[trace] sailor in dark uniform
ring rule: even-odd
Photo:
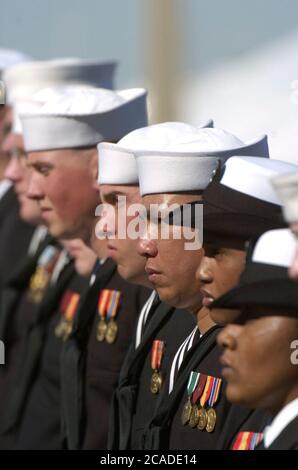
[[[21,431],[29,415],[34,425],[34,416],[27,411],[32,409],[30,405],[31,394],[43,376],[39,374],[43,372],[43,357],[44,347],[47,343],[47,335],[52,319],[59,307],[64,291],[75,274],[71,260],[67,252],[54,242],[46,245],[36,260],[35,269],[27,284],[19,287],[20,291],[15,293],[17,305],[13,317],[13,339],[15,347],[13,357],[10,357],[10,375],[6,390],[6,394],[4,398],[5,408],[2,413],[1,426],[2,435],[1,440],[1,448],[15,447],[24,448],[43,448],[45,440],[39,446],[40,439],[44,438],[42,431],[47,424],[46,418],[44,421],[37,420],[37,428],[30,425],[30,433]],[[43,401],[34,402],[34,407],[41,407],[47,399],[47,393],[43,393]],[[47,444],[51,449],[51,443],[47,435]],[[55,407],[51,412],[51,416],[54,416]]]
[[[214,300],[236,284],[244,267],[245,246],[247,241],[256,237],[266,229],[285,227],[285,223],[282,216],[281,203],[270,184],[273,176],[294,172],[297,166],[274,160],[246,157],[233,157],[227,161],[224,168],[216,177],[205,192],[204,231],[204,257],[198,271],[202,283],[203,303],[205,308],[209,308]],[[256,432],[261,429],[268,418],[261,410],[249,412],[248,417],[240,426],[238,432]],[[219,448],[233,448],[236,437],[231,435],[230,431],[232,421],[236,422],[238,412],[233,408],[226,424],[227,433],[223,432],[219,444]],[[211,316],[216,323],[223,325],[230,321],[237,315],[236,311],[219,310],[215,309],[211,311]]]
[[[161,299],[181,308],[187,308],[197,319],[198,327],[185,339],[168,365],[168,372],[160,402],[143,436],[143,445],[145,449],[183,448],[190,449],[210,449],[215,448],[224,422],[226,413],[229,406],[224,396],[224,386],[219,375],[218,352],[215,340],[218,328],[212,321],[208,312],[201,315],[202,299],[200,291],[200,282],[195,276],[203,254],[197,246],[190,251],[185,249],[186,238],[179,240],[164,240],[151,234],[158,233],[158,227],[152,227],[151,221],[145,237],[139,244],[140,251],[147,260],[146,270]],[[181,141],[181,145],[169,145],[161,151],[136,152],[141,192],[144,204],[148,208],[152,203],[190,204],[190,209],[197,209],[202,203],[202,194],[216,170],[219,159],[225,160],[234,152],[236,147],[241,148],[241,142],[230,134],[218,129],[204,129],[188,135]],[[197,430],[196,415],[191,421],[189,414],[192,409],[197,413],[200,403],[212,411],[208,427],[209,432],[205,430],[207,423],[205,415],[205,423],[201,431]],[[192,229],[195,219],[195,210],[189,210],[188,225],[183,226],[183,235]],[[177,219],[174,212],[171,218],[171,230],[176,230]],[[263,155],[268,156],[267,140],[263,138]],[[214,408],[217,404],[218,421],[215,427]],[[147,369],[147,384],[152,376],[152,370]],[[202,360],[202,371],[195,370]],[[171,252],[172,260],[166,256]],[[191,402],[193,394],[196,402]],[[156,224],[165,222],[156,220]],[[179,259],[179,264],[175,263],[175,259]],[[246,148],[246,152],[254,151]]]
[[[28,301],[25,292],[28,293],[30,281],[38,264],[39,258],[46,247],[53,242],[56,251],[56,242],[48,236],[46,228],[42,224],[40,209],[36,201],[32,201],[25,195],[28,188],[28,180],[30,171],[26,168],[26,157],[21,129],[16,124],[17,120],[14,112],[12,131],[7,136],[3,145],[10,157],[5,173],[6,177],[13,183],[15,193],[19,199],[18,208],[21,219],[32,227],[31,239],[27,239],[27,246],[22,255],[15,263],[11,274],[3,285],[0,297],[0,336],[6,346],[6,362],[0,371],[0,389],[2,406],[7,407],[4,397],[10,395],[11,380],[14,375],[23,342],[28,332],[29,325],[36,311],[37,303]],[[13,243],[13,235],[8,243]],[[4,442],[1,438],[1,447]],[[5,429],[1,426],[1,432]]]
[[[14,51],[0,50],[0,75],[5,85],[5,98],[8,105],[0,105],[0,221],[0,257],[1,261],[0,272],[0,284],[9,277],[18,263],[27,253],[35,227],[31,225],[30,215],[23,211],[24,188],[21,182],[17,181],[15,166],[13,164],[13,175],[14,189],[8,181],[11,177],[11,169],[4,175],[4,160],[7,164],[13,153],[12,161],[18,158],[23,159],[24,153],[21,124],[18,116],[19,112],[25,112],[32,106],[30,102],[32,95],[46,87],[73,83],[77,85],[85,83],[91,86],[104,86],[108,88],[113,88],[113,77],[116,63],[104,63],[96,60],[74,59],[63,59],[48,61],[31,61],[25,56]],[[25,206],[30,209],[28,200]],[[42,103],[42,95],[38,101]]]
[[[297,354],[298,316],[297,283],[289,278],[288,273],[296,248],[296,239],[287,228],[265,232],[250,251],[246,267],[236,287],[216,300],[212,307],[219,309],[237,309],[240,313],[234,322],[225,327],[218,336],[218,343],[224,350],[221,360],[223,368],[222,373],[227,382],[227,397],[231,402],[266,411],[272,416],[267,426],[263,428],[261,437],[252,432],[242,432],[234,444],[236,449],[247,448],[256,441],[259,445],[255,448],[270,450],[298,450],[298,395]]]
[[[117,140],[135,127],[145,125],[147,121],[146,92],[142,89],[126,90],[118,92],[102,89],[75,87],[46,103],[42,114],[33,113],[22,116],[25,141],[29,164],[34,170],[30,184],[30,196],[38,200],[50,233],[58,238],[69,238],[78,237],[89,244],[95,221],[95,210],[98,203],[98,189],[95,184],[98,164],[96,144],[104,138],[108,140]],[[100,241],[102,247],[100,255],[101,260],[97,264],[88,289],[78,306],[71,334],[64,344],[61,368],[62,386],[63,424],[69,448],[104,448],[106,444],[107,420],[112,393],[116,383],[122,361],[135,327],[136,315],[144,301],[144,293],[139,287],[129,286],[121,278],[115,279],[116,266],[106,259],[104,242]],[[22,428],[23,436],[26,430]]]
[[[19,213],[19,204],[18,199],[10,182],[5,176],[6,167],[9,161],[9,153],[4,145],[11,128],[13,117],[11,104],[8,99],[8,89],[10,85],[6,84],[5,75],[5,71],[17,64],[23,63],[31,59],[18,51],[6,49],[0,49],[0,77],[1,81],[0,94],[0,218],[1,222],[0,227],[0,257],[1,261],[0,270],[0,285],[9,278],[17,263],[27,251],[31,236],[34,229],[20,218]]]
[[[151,291],[138,286],[129,284],[121,278],[117,272],[117,266],[110,258],[102,263],[98,262],[94,274],[90,280],[90,286],[81,302],[75,319],[73,333],[65,343],[63,350],[61,371],[62,377],[63,418],[68,448],[73,449],[81,448],[86,449],[105,449],[107,445],[107,437],[110,406],[113,392],[117,384],[121,367],[135,329],[138,313]]]
[[[7,280],[18,262],[27,251],[34,228],[21,219],[19,212],[19,203],[18,198],[11,183],[5,174],[9,160],[10,155],[6,144],[7,138],[10,132],[12,123],[12,110],[11,106],[5,105],[6,96],[2,96],[1,93],[5,94],[5,90],[1,88],[0,93],[1,102],[0,107],[0,218],[1,222],[0,227],[0,257],[1,261],[0,270],[0,286]],[[0,70],[1,68],[1,50],[0,52]]]
[[[9,403],[3,419],[2,433],[11,440],[13,432],[17,431],[23,415],[32,417],[31,425],[32,433],[24,433],[24,439],[19,436],[20,446],[31,448],[61,448],[62,439],[60,435],[60,389],[59,385],[60,369],[52,366],[59,363],[61,342],[52,333],[60,321],[60,316],[74,309],[73,305],[86,281],[76,274],[71,258],[67,252],[57,245],[52,236],[46,236],[45,226],[39,226],[35,231],[29,247],[29,255],[17,269],[4,292],[2,305],[3,315],[1,326],[1,332],[7,343],[8,359],[2,375],[2,392],[9,396]],[[114,64],[107,64],[96,61],[76,60],[66,61],[32,62],[28,64],[11,68],[5,75],[5,81],[8,86],[13,107],[13,127],[4,144],[11,155],[9,164],[6,171],[7,175],[13,182],[20,201],[20,212],[23,219],[35,225],[41,222],[41,214],[38,202],[27,197],[30,172],[26,165],[26,156],[19,114],[31,109],[33,102],[32,93],[47,85],[68,83],[71,77],[78,84],[102,83],[111,86],[113,78]],[[43,348],[36,349],[36,336],[41,329],[46,341],[43,345],[44,353],[38,376],[35,374]],[[40,401],[37,396],[40,389],[45,387],[46,383],[52,383],[52,388]],[[47,276],[41,277],[41,270],[46,270],[48,265],[53,273],[47,271]],[[90,272],[97,256],[92,253]],[[24,410],[26,400],[30,394],[28,410]],[[2,440],[2,447],[8,446],[8,439]],[[22,355],[30,357],[25,365]],[[22,391],[16,392],[15,382]],[[42,102],[42,96],[38,96],[38,103]],[[49,408],[56,411],[48,415]],[[56,382],[52,379],[55,370]],[[52,263],[52,255],[57,267]],[[30,396],[31,385],[34,389]],[[7,384],[3,387],[3,379]],[[49,290],[47,284],[51,284]],[[63,287],[66,291],[63,295]]]
[[[147,422],[149,422],[159,400],[160,390],[154,390],[155,384],[148,382],[145,378],[148,374],[152,377],[152,359],[158,347],[165,346],[158,370],[165,381],[168,369],[167,365],[177,347],[194,328],[195,324],[193,317],[187,312],[161,302],[157,294],[154,291],[140,313],[137,328],[131,346],[121,370],[118,387],[114,395],[110,423],[108,448],[113,449],[141,449],[140,437]],[[141,201],[138,184],[138,176],[134,152],[139,148],[154,148],[156,136],[158,136],[160,146],[167,142],[171,136],[172,142],[184,138],[186,132],[194,132],[198,129],[184,123],[164,123],[136,130],[127,135],[117,144],[102,143],[98,145],[99,155],[99,181],[102,201],[115,210],[111,212],[116,220],[108,220],[109,210],[106,211],[106,217],[102,217],[99,224],[107,233],[109,255],[116,261],[120,275],[130,282],[147,286],[151,286],[145,272],[145,258],[141,257],[137,252],[138,233],[129,233],[128,225],[133,222],[137,212],[129,214]],[[123,229],[117,225],[119,215],[122,211],[121,196],[126,198],[125,213],[122,220],[125,224],[126,237],[122,239],[119,235]],[[136,398],[142,396],[145,407]],[[210,125],[209,121],[206,126]]]

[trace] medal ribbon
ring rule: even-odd
[[[159,370],[161,365],[161,363],[165,348],[165,342],[163,341],[158,340],[154,340],[152,347],[151,358],[151,366],[153,370]]]
[[[221,385],[222,380],[218,378],[214,378],[213,376],[213,383],[211,393],[209,398],[208,405],[211,408],[213,408],[214,404],[217,402]]]
[[[57,250],[55,247],[51,246],[47,246],[41,254],[38,259],[38,266],[44,266],[50,261],[52,257],[56,254]]]
[[[193,371],[192,371],[190,375],[187,387],[187,393],[189,398],[191,397],[193,393],[196,388],[200,377],[200,373]]]
[[[108,320],[113,319],[115,318],[117,314],[121,296],[121,292],[120,291],[112,290],[108,292],[110,292],[109,304],[108,302],[107,309],[107,318]]]
[[[258,444],[262,441],[263,437],[263,433],[245,432],[240,432],[238,435],[236,440],[233,446],[232,450],[254,450]]]
[[[212,388],[214,378],[210,376],[207,376],[206,384],[204,390],[204,391],[200,399],[200,403],[201,407],[204,407],[205,404],[209,398]]]
[[[105,319],[107,312],[107,308],[111,295],[111,291],[107,289],[103,289],[100,294],[98,302],[98,313],[101,319],[101,320],[105,320]]]
[[[44,267],[44,268],[49,274],[52,272],[56,262],[57,261],[59,252],[58,249],[52,246],[48,246],[43,252],[40,256],[38,260],[38,266],[40,267]]]
[[[198,385],[193,394],[192,401],[193,399],[193,404],[196,404],[199,399],[200,398],[201,398],[203,392],[207,381],[207,375],[203,374],[200,374],[200,379]]]
[[[68,305],[71,299],[71,298],[73,292],[71,290],[67,290],[64,295],[60,303],[60,305],[59,309],[62,315],[63,317],[65,313]]]
[[[80,296],[78,293],[74,292],[73,292],[71,296],[70,300],[67,306],[65,313],[65,319],[68,321],[72,321],[75,315],[80,298]]]
[[[249,450],[253,450],[260,444],[263,439],[263,433],[254,433],[251,441],[250,448]]]

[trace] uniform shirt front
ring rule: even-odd
[[[184,393],[174,415],[170,431],[169,448],[172,449],[195,450],[211,450],[215,449],[225,423],[226,417],[231,406],[225,396],[225,390],[226,384],[222,381],[218,401],[214,406],[216,414],[216,424],[213,432],[209,433],[205,430],[201,431],[197,427],[193,428],[188,424],[182,425],[182,415],[183,409],[188,399],[187,388],[187,380]],[[221,374],[221,366],[219,362],[219,358],[221,354],[221,349],[216,344],[210,352],[200,363],[194,371],[203,374],[217,378],[222,379]],[[181,368],[181,374],[183,374],[183,362]],[[204,409],[208,409],[207,403]]]
[[[97,330],[100,319],[97,308],[94,312],[92,325],[86,350],[85,397],[85,428],[83,444],[83,449],[106,449],[110,408],[113,393],[117,385],[120,371],[122,364],[135,332],[139,312],[151,293],[148,289],[128,283],[122,279],[116,271],[112,277],[104,287],[104,289],[121,292],[121,297],[119,307],[115,320],[118,327],[118,334],[116,340],[113,344],[109,344],[105,341],[101,342],[97,340]],[[100,292],[97,292],[97,299],[99,299]]]
[[[56,332],[57,327],[61,319],[62,312],[60,306],[52,313],[46,332],[40,367],[33,384],[26,408],[26,411],[19,434],[17,446],[20,448],[42,450],[59,450],[64,448],[64,437],[61,432],[61,397],[60,374],[60,358],[63,341],[62,337],[57,337]],[[72,267],[73,274],[64,290],[80,296],[87,286],[88,281],[77,274]]]
[[[163,341],[165,345],[164,357],[162,359],[160,372],[163,378],[163,384],[160,393],[156,395],[152,393],[150,388],[152,375],[154,371],[151,366],[152,348],[152,343],[148,346],[146,355],[144,358],[144,364],[139,379],[138,390],[133,420],[131,442],[131,450],[137,450],[142,449],[142,442],[144,430],[151,419],[156,409],[165,390],[171,365],[178,346],[189,334],[193,329],[195,325],[195,321],[192,315],[188,312],[183,310],[173,309],[173,313],[168,317],[168,321],[160,327],[155,337],[155,340]]]
[[[285,406],[274,418],[271,424],[265,429],[264,434],[264,445],[265,449],[270,447],[274,442],[283,432],[291,423],[293,421],[298,417],[298,397]]]

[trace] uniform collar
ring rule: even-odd
[[[5,180],[0,181],[0,200],[1,200],[3,196],[7,193],[10,188],[11,188],[12,184],[10,180],[5,179]]]
[[[271,446],[271,445],[282,432],[298,415],[298,397],[284,407],[276,416],[273,420],[271,424],[265,428],[264,435],[264,447],[267,448]]]

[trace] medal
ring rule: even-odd
[[[219,396],[219,392],[221,387],[221,384],[222,380],[218,378],[212,377],[211,378],[211,391],[208,403],[209,408],[207,412],[207,419],[206,428],[207,432],[211,433],[214,429],[216,424],[216,413],[213,407],[217,401]]]
[[[206,427],[207,432],[211,433],[214,430],[216,422],[216,413],[214,409],[212,408],[211,408],[207,410],[207,422],[205,427]]]
[[[115,291],[109,291],[111,292],[110,299],[107,309],[107,317],[109,321],[108,322],[106,331],[105,336],[106,343],[113,344],[116,340],[118,332],[118,327],[115,318],[117,314],[120,302],[121,295],[121,291],[117,291],[113,290]]]
[[[151,380],[151,384],[150,389],[153,394],[158,394],[161,389],[162,385],[162,376],[161,372],[155,371],[152,376]]]
[[[118,327],[116,322],[113,319],[108,323],[105,335],[105,340],[106,338],[107,343],[111,344],[115,342],[117,337],[118,331]]]
[[[28,299],[32,302],[36,304],[40,303],[43,299],[44,293],[49,283],[51,275],[59,255],[59,250],[52,246],[48,246],[42,253],[38,259],[36,269],[34,273],[30,279],[29,286]]]
[[[79,294],[68,289],[63,297],[60,306],[60,310],[62,317],[55,329],[55,334],[58,338],[62,338],[65,342],[70,335],[72,331],[73,320],[76,312],[80,298]]]
[[[191,413],[189,421],[189,425],[191,428],[195,428],[198,424],[199,420],[199,409],[197,405],[195,403],[192,407]]]
[[[154,372],[151,378],[151,382],[150,389],[153,394],[158,394],[162,388],[163,380],[162,375],[160,371],[161,364],[165,349],[165,342],[158,340],[154,340],[152,347],[151,354],[151,366]]]
[[[106,331],[107,329],[107,325],[104,319],[100,319],[100,320],[97,327],[97,333],[96,335],[97,341],[101,342],[105,340]]]
[[[191,397],[196,387],[199,380],[200,374],[196,372],[192,371],[190,375],[187,387],[187,391],[188,399],[186,403],[183,408],[181,420],[182,420],[182,424],[185,425],[189,422],[191,417],[192,407]]]
[[[207,378],[205,382],[204,389],[200,399],[200,403],[201,407],[199,411],[198,423],[197,428],[202,431],[206,428],[207,422],[207,413],[204,407],[209,398],[209,397],[211,393],[213,381],[211,376],[207,376]]]
[[[203,393],[207,378],[208,377],[204,374],[197,373],[198,377],[197,383],[192,395],[192,407],[191,414],[189,419],[189,423],[188,423],[191,428],[195,428],[199,424],[200,414],[200,408],[197,404],[198,401]]]
[[[103,289],[100,294],[98,302],[98,309],[99,321],[97,327],[96,339],[100,342],[106,341],[109,345],[115,342],[117,337],[118,331],[118,327],[115,318],[118,312],[119,304],[120,304],[121,292],[115,290]]]
[[[256,447],[260,444],[263,439],[263,433],[245,432],[239,432],[232,448],[232,450],[255,450]]]
[[[192,408],[191,400],[189,397],[183,408],[181,420],[182,420],[182,424],[185,425],[189,422],[191,414]]]
[[[96,337],[97,341],[102,342],[106,339],[105,338],[107,327],[106,319],[107,310],[107,306],[109,301],[110,295],[110,291],[106,289],[103,289],[100,294],[99,296],[98,303],[98,309],[99,321],[97,326],[97,330]]]
[[[198,417],[198,421],[197,428],[200,430],[204,430],[207,424],[207,413],[205,409],[200,407]]]

